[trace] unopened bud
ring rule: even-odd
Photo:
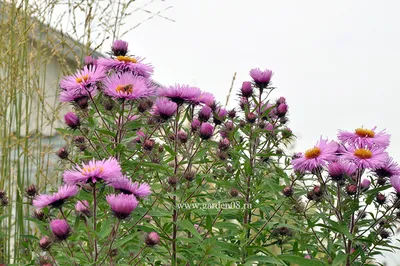
[[[292,186],[286,186],[282,191],[283,195],[286,195],[284,196],[289,197],[293,195],[293,190]]]
[[[147,236],[145,241],[146,245],[150,246],[154,246],[158,244],[159,244],[160,240],[160,238],[158,234],[159,233],[154,232],[150,232]]]

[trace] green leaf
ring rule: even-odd
[[[305,259],[307,258],[291,255],[281,255],[277,257],[279,258],[286,261],[287,261],[291,263],[295,263],[300,265],[315,266],[325,266],[323,265],[325,264],[320,261],[309,259]]]
[[[202,238],[198,231],[197,230],[194,226],[193,224],[186,220],[180,220],[182,221],[177,221],[176,223],[178,226],[183,228],[183,229],[188,231],[196,237],[197,239],[202,240]]]
[[[343,262],[347,259],[347,255],[344,253],[340,251],[335,258],[332,263],[333,266],[338,266],[342,265],[342,261]]]

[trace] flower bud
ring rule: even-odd
[[[83,96],[75,100],[75,102],[76,106],[77,106],[83,110],[87,109],[88,108],[88,104],[89,98],[87,96]]]
[[[240,108],[244,111],[248,105],[248,99],[244,97],[243,96],[240,100],[239,104]]]
[[[287,127],[283,129],[282,128],[281,135],[282,133],[282,138],[285,139],[287,139],[293,136],[293,135],[292,131],[288,128]]]
[[[191,123],[191,129],[193,132],[198,130],[201,124],[201,122],[197,119],[193,119],[193,121]]]
[[[203,106],[198,115],[198,119],[202,122],[206,122],[210,119],[212,111],[212,109],[206,105],[204,106]]]
[[[248,98],[252,96],[253,92],[253,90],[251,82],[247,81],[246,81],[242,83],[241,92],[243,97],[244,97]]]
[[[125,56],[127,54],[128,50],[128,43],[124,41],[120,40],[115,40],[111,48],[112,51],[114,56]]]
[[[235,188],[231,188],[230,192],[230,196],[233,197],[237,197],[239,195],[239,191]]]
[[[364,179],[362,180],[360,186],[361,184],[361,189],[364,191],[368,190],[370,186],[371,182],[369,179]]]
[[[188,140],[188,135],[185,131],[181,130],[179,131],[178,132],[178,138],[181,143],[186,143]]]
[[[155,140],[151,139],[146,139],[143,144],[143,148],[147,151],[151,151],[153,148],[155,144]]]
[[[41,238],[39,242],[39,246],[43,249],[41,250],[48,250],[50,248],[51,244],[51,239],[49,237],[45,236]]]
[[[230,145],[230,141],[226,138],[222,139],[219,142],[218,147],[221,151],[225,151],[228,150]]]
[[[172,186],[176,186],[178,182],[177,178],[173,176],[171,177],[169,177],[168,182],[168,184]]]
[[[1,199],[6,196],[6,192],[5,191],[0,189],[0,199]]]
[[[9,204],[9,200],[5,195],[2,199],[1,197],[1,205],[3,206],[7,206]]]
[[[228,154],[225,152],[219,151],[217,152],[217,156],[220,160],[224,161],[228,158]]]
[[[28,198],[32,198],[36,196],[37,194],[37,189],[35,185],[33,184],[32,184],[26,188],[25,191],[26,194]]]
[[[160,238],[158,234],[159,233],[154,232],[150,232],[147,236],[145,241],[146,245],[150,246],[154,246],[158,244],[159,244],[160,240]]]
[[[232,110],[228,111],[228,117],[233,119],[234,118],[236,117],[236,113],[235,109],[230,109]]]
[[[148,99],[144,99],[139,102],[138,107],[138,111],[142,113],[143,113],[151,108],[153,105],[154,104],[152,100],[147,98]]]
[[[383,205],[386,201],[386,196],[381,193],[378,193],[376,196],[376,200],[378,204]]]
[[[67,159],[69,154],[69,153],[66,147],[63,147],[59,149],[56,154],[60,159]]]
[[[321,197],[323,194],[323,192],[320,186],[316,185],[318,186],[314,186],[313,191],[314,195],[318,197]]]
[[[278,117],[284,117],[286,114],[288,110],[288,106],[284,103],[280,104],[279,105],[277,108],[277,113]]]
[[[391,237],[390,236],[390,232],[386,230],[382,230],[380,233],[380,236],[384,239]]]
[[[384,177],[378,177],[377,182],[378,185],[382,186],[386,184],[386,178]]]
[[[35,210],[33,213],[33,217],[40,221],[43,221],[45,218],[45,213],[41,210]]]
[[[225,129],[228,131],[233,131],[234,129],[234,125],[232,121],[229,121],[225,123]]]
[[[250,123],[254,123],[256,120],[257,116],[252,112],[248,113],[246,116],[246,120]]]
[[[71,129],[75,129],[79,127],[80,126],[80,122],[79,118],[76,114],[72,112],[69,112],[64,116],[65,122]]]
[[[85,143],[85,137],[83,136],[75,136],[73,139],[74,143],[77,144],[81,144]]]
[[[286,186],[282,191],[283,195],[285,195],[287,197],[291,197],[293,194],[293,190],[292,186]]]
[[[277,99],[276,103],[277,105],[281,104],[286,103],[286,101],[285,97],[279,97],[281,98]]]
[[[239,125],[242,129],[243,128],[246,126],[246,122],[242,120],[240,120]]]
[[[50,223],[50,228],[53,234],[57,239],[62,240],[66,240],[68,237],[71,231],[71,229],[69,225],[66,220],[60,219],[55,219],[57,220],[52,220]]]
[[[311,259],[313,258],[309,255],[305,255],[304,258],[307,259]]]
[[[357,186],[354,184],[350,184],[346,187],[346,191],[348,195],[355,195],[357,192]]]
[[[211,124],[207,123],[202,123],[200,127],[200,136],[203,140],[207,140],[211,138],[213,134],[214,128]]]
[[[193,181],[195,177],[196,173],[191,171],[189,171],[184,174],[184,178],[188,181]]]
[[[103,107],[107,110],[110,111],[114,108],[114,104],[115,105],[113,100],[111,99],[113,98],[108,97],[104,97],[101,103],[102,103]]]
[[[90,214],[89,205],[88,201],[84,200],[79,200],[75,205],[75,209],[78,214],[83,214],[81,215],[89,216]]]
[[[84,60],[84,64],[87,66],[96,66],[97,64],[97,62],[96,58],[95,58],[91,56],[86,56]]]

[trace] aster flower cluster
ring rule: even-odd
[[[317,204],[328,204],[333,208],[332,219],[338,219],[346,223],[350,231],[363,245],[362,252],[372,252],[376,245],[364,242],[364,234],[377,235],[383,240],[387,239],[390,235],[388,230],[392,229],[395,221],[399,215],[396,216],[396,210],[400,205],[400,167],[389,155],[386,150],[390,143],[390,135],[383,130],[379,131],[374,127],[370,129],[361,127],[351,131],[339,130],[338,141],[330,141],[321,137],[320,141],[313,147],[295,155],[292,160],[293,168],[297,173],[289,186],[285,187],[282,193],[286,196],[301,202],[301,198],[296,193],[296,189],[308,190],[306,197],[309,202],[313,201]],[[354,242],[350,241],[343,248],[344,253],[351,254],[356,250]],[[348,212],[353,209],[353,214],[344,218],[344,211]],[[371,214],[373,219],[365,218],[369,212],[376,214]],[[391,186],[386,186],[389,178]],[[359,253],[352,259],[357,259],[360,255]],[[388,193],[391,189],[395,193]],[[305,217],[307,211],[303,211]],[[323,216],[329,216],[326,212]],[[344,240],[349,236],[343,236]],[[358,216],[354,215],[358,211]],[[368,231],[372,228],[373,232]],[[290,189],[291,193],[287,193]]]

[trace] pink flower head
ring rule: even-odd
[[[71,129],[75,129],[79,127],[80,125],[80,120],[78,116],[74,113],[72,112],[68,112],[64,117],[65,122]]]
[[[342,131],[340,130],[338,135],[338,139],[344,144],[361,147],[366,147],[366,146],[370,147],[374,146],[386,148],[390,142],[390,135],[385,133],[384,130],[376,133],[376,127],[372,128],[373,129],[358,128],[353,132]]]
[[[270,81],[273,74],[274,73],[270,70],[266,69],[263,71],[258,68],[254,69],[253,68],[250,72],[250,75],[253,79],[255,83],[258,87],[263,88],[267,87]]]
[[[151,190],[150,186],[146,183],[140,184],[136,182],[133,182],[125,176],[121,176],[110,181],[109,185],[113,187],[118,190],[124,194],[132,194],[136,196],[138,198],[143,198],[151,194]]]
[[[274,129],[274,125],[270,123],[266,123],[264,127],[264,129],[270,132],[272,132]]]
[[[51,195],[46,194],[38,195],[33,201],[33,205],[39,209],[41,209],[47,206],[56,207],[54,208],[60,207],[63,205],[66,200],[78,194],[79,190],[77,186],[73,185],[64,185],[60,187],[59,188],[58,192],[55,193]]]
[[[153,115],[154,115],[164,120],[168,120],[170,118],[176,113],[177,109],[177,104],[174,102],[168,99],[163,97],[160,97],[156,99],[155,104],[153,111]]]
[[[141,76],[135,76],[128,72],[120,74],[115,74],[105,80],[104,84],[105,86],[104,92],[105,94],[114,98],[121,99],[132,100],[147,97],[154,95],[155,91],[154,87],[150,85],[149,81]]]
[[[98,161],[94,160],[88,162],[87,164],[83,163],[82,166],[76,165],[74,169],[65,171],[63,175],[64,182],[68,184],[76,184],[82,182],[86,182],[84,183],[90,182],[95,183],[99,180],[103,180],[107,181],[122,175],[121,171],[121,167],[118,161],[114,158],[108,158],[110,159]]]
[[[128,43],[122,40],[116,40],[112,45],[111,49],[115,57],[116,56],[125,56],[127,54],[128,50]]]
[[[202,103],[212,108],[215,104],[215,98],[213,94],[208,92],[203,92],[198,96],[197,101],[198,102]]]
[[[194,131],[198,131],[196,130],[200,127],[201,123],[198,119],[195,118],[191,123],[191,130]]]
[[[169,98],[172,101],[178,104],[181,104],[185,102],[189,103],[193,103],[197,102],[198,97],[202,94],[199,88],[195,87],[191,87],[188,85],[183,85],[177,84],[174,86],[166,87],[162,87],[158,89],[157,94],[157,96],[161,96]]]
[[[140,143],[146,138],[146,134],[142,131],[137,131],[136,134],[137,136],[134,140],[135,142]]]
[[[241,94],[242,96],[247,98],[252,96],[253,94],[253,92],[252,83],[248,81],[246,81],[242,83],[241,92]]]
[[[329,162],[334,160],[336,157],[335,153],[336,153],[338,147],[337,143],[333,141],[329,142],[321,138],[319,142],[312,148],[308,150],[299,158],[293,160],[292,163],[294,167],[294,170],[302,172],[311,171],[317,168],[324,166]]]
[[[55,219],[50,222],[50,228],[53,234],[56,238],[60,240],[64,240],[67,239],[71,231],[71,229],[67,221],[63,219]]]
[[[199,112],[198,116],[200,121],[205,122],[207,122],[209,119],[211,115],[212,111],[212,109],[208,106],[206,105],[202,107]]]
[[[220,125],[222,122],[223,121],[225,120],[228,113],[226,109],[221,107],[219,107],[215,112],[213,117],[213,121],[216,125]]]
[[[89,204],[87,200],[80,200],[75,204],[75,208],[76,212],[80,213],[87,214],[90,212],[89,208]]]
[[[117,56],[115,59],[101,58],[98,59],[98,65],[103,66],[107,71],[112,69],[118,72],[130,72],[137,75],[142,76],[146,78],[149,78],[153,72],[153,67],[149,64],[143,63],[144,59],[137,57],[121,56]]]
[[[70,102],[89,95],[94,96],[96,93],[96,83],[100,81],[105,77],[105,73],[103,68],[94,66],[85,66],[84,69],[79,71],[73,75],[65,77],[60,83],[60,86],[62,90],[60,94],[60,102]]]
[[[110,206],[115,216],[119,219],[124,219],[128,217],[137,206],[138,202],[134,195],[122,194],[114,195],[116,194],[113,194],[106,196],[106,200]]]
[[[200,127],[200,137],[205,140],[207,140],[211,138],[213,134],[214,128],[211,124],[207,123],[202,123]]]
[[[399,192],[400,194],[400,176],[398,175],[393,175],[395,176],[391,176],[390,179],[391,184],[398,194]]]
[[[339,161],[333,161],[328,164],[328,172],[330,177],[335,181],[339,181],[343,180],[346,176],[349,177],[355,173],[357,169],[356,165],[352,163]]]
[[[354,146],[350,146],[347,151],[343,154],[342,158],[347,161],[355,163],[357,167],[361,168],[374,169],[380,168],[384,166],[387,160],[388,156],[383,147],[377,147],[367,148],[369,147],[359,148]]]
[[[400,168],[397,162],[393,161],[393,158],[389,157],[388,157],[384,165],[381,167],[374,170],[378,177],[390,177],[394,175],[400,175]]]

